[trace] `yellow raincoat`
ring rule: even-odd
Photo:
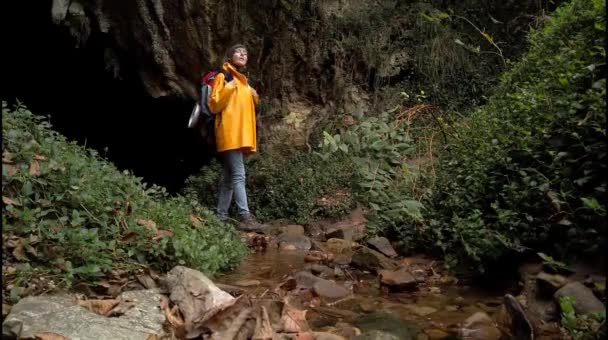
[[[252,88],[248,85],[247,78],[242,74],[238,72],[234,66],[227,62],[223,64],[223,69],[229,72],[233,75],[233,81],[226,83],[223,74],[219,73],[214,80],[210,97],[208,103],[210,111],[216,115],[215,124],[216,143],[218,152],[239,149],[246,153],[251,153],[256,152],[257,148],[256,141],[256,126],[255,107],[259,100],[258,96],[253,93]]]

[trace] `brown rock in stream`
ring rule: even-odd
[[[311,241],[306,236],[300,235],[295,235],[283,233],[278,237],[279,247],[284,250],[310,250],[312,245]]]
[[[336,300],[341,299],[349,295],[351,292],[347,289],[343,287],[332,281],[322,279],[314,283],[313,287],[313,291],[322,298],[330,300]]]
[[[550,274],[543,271],[536,275],[536,280],[538,285],[539,291],[541,295],[550,297],[559,289],[568,283],[568,279],[558,274]]]
[[[397,264],[392,260],[388,258],[382,254],[374,250],[370,249],[366,247],[362,247],[361,249],[357,250],[354,254],[352,258],[352,264],[356,266],[361,269],[377,273],[381,269],[389,270],[393,270],[397,269]]]
[[[367,221],[364,216],[362,208],[357,208],[345,219],[333,224],[326,228],[325,233],[325,238],[338,238],[351,241],[357,241],[364,238],[366,235],[366,223]]]
[[[305,230],[303,226],[299,225],[288,225],[283,228],[284,229],[283,233],[285,234],[292,235],[303,235],[305,234]]]
[[[367,242],[371,247],[380,252],[386,256],[391,257],[395,257],[398,255],[392,246],[387,238],[383,237],[374,237],[376,238],[369,239]]]
[[[585,314],[595,312],[600,312],[605,310],[604,304],[595,296],[591,290],[579,282],[573,282],[567,284],[554,293],[554,297],[557,303],[561,297],[570,296],[574,298],[573,306],[577,314]]]
[[[381,284],[387,286],[392,290],[398,291],[401,290],[409,290],[417,288],[417,281],[407,269],[402,268],[394,271],[388,270],[379,270],[378,272]]]
[[[460,338],[464,340],[496,340],[500,339],[501,335],[493,320],[485,313],[481,312],[477,312],[465,320],[462,327],[459,331]]]

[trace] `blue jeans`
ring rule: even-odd
[[[217,212],[220,219],[226,219],[228,216],[228,212],[233,196],[236,204],[239,217],[247,216],[249,212],[247,196],[245,184],[245,169],[242,150],[230,150],[220,153],[218,156],[223,170],[219,185],[219,190]]]

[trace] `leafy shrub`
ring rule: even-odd
[[[604,242],[606,193],[605,168],[606,155],[605,114],[605,4],[600,1],[573,0],[557,10],[544,29],[530,32],[530,51],[502,77],[500,86],[487,105],[473,112],[469,119],[459,123],[456,129],[458,137],[452,139],[446,152],[441,157],[434,199],[434,218],[431,224],[437,232],[436,244],[454,261],[458,259],[477,265],[479,270],[484,271],[483,263],[502,258],[513,251],[521,251],[532,248],[543,248],[562,255],[569,249],[583,251],[590,255],[597,252]]]
[[[404,114],[398,107],[373,117],[369,117],[354,125],[341,134],[332,135],[325,132],[318,155],[323,159],[332,159],[339,155],[349,157],[355,165],[353,189],[357,201],[370,208],[368,228],[371,234],[397,232],[404,248],[413,249],[424,244],[425,238],[423,230],[423,206],[421,202],[428,194],[427,175],[423,164],[427,155],[420,146],[422,138],[422,128],[414,126],[411,121],[403,118]]]
[[[343,158],[325,161],[304,152],[297,152],[289,157],[281,156],[258,157],[254,159],[247,160],[247,187],[250,210],[262,221],[285,218],[300,224],[307,224],[312,218],[323,217],[338,217],[347,213],[354,203],[350,193],[352,166],[348,159]],[[218,162],[214,160],[210,165],[202,168],[199,174],[190,176],[183,191],[186,196],[197,199],[201,203],[211,206],[215,206],[221,169]]]
[[[11,247],[14,260],[28,262],[47,268],[56,275],[62,275],[68,286],[75,279],[94,280],[114,268],[131,269],[144,265],[160,270],[165,270],[177,264],[183,264],[211,274],[233,267],[244,253],[244,248],[231,227],[221,223],[206,209],[179,196],[169,197],[163,188],[146,185],[126,171],[121,173],[115,166],[99,157],[96,152],[82,147],[51,130],[49,124],[23,107],[9,112],[3,102],[3,165],[2,169],[3,221],[3,242]]]
[[[578,315],[575,311],[574,307],[575,299],[570,296],[563,296],[559,301],[561,312],[561,325],[572,338],[574,340],[587,340],[604,339],[606,335],[606,315],[605,311],[587,314],[588,315]]]

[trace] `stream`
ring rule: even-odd
[[[394,260],[401,265],[422,274],[425,278],[419,279],[416,288],[400,291],[390,291],[381,285],[378,275],[355,268],[350,265],[342,265],[326,263],[328,267],[334,266],[333,274],[328,271],[320,276],[350,290],[352,294],[336,301],[326,302],[306,292],[290,294],[290,302],[307,311],[306,318],[311,329],[315,331],[323,331],[349,337],[357,334],[352,331],[353,326],[358,327],[372,319],[376,322],[385,323],[388,329],[394,328],[396,320],[409,329],[413,339],[447,339],[457,336],[459,328],[463,321],[476,312],[484,312],[494,319],[500,308],[505,291],[487,291],[461,284],[447,273],[438,262],[421,255],[404,258],[399,256]],[[266,249],[251,252],[237,269],[215,279],[216,283],[239,287],[250,296],[279,299],[276,293],[278,287],[299,272],[309,270],[312,265],[306,257],[309,251],[281,249],[276,244],[270,244]],[[326,248],[327,242],[316,242],[317,246]]]

